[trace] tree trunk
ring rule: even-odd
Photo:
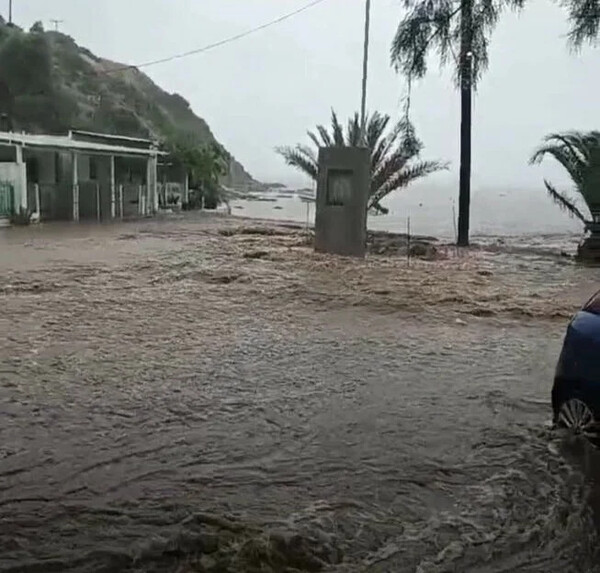
[[[458,222],[458,246],[469,246],[470,216],[471,152],[472,112],[472,68],[472,0],[461,0],[461,41],[460,64],[461,112],[460,147],[459,213]]]

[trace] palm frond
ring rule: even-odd
[[[372,195],[370,201],[370,207],[380,202],[386,196],[399,188],[406,187],[411,183],[418,179],[439,171],[448,169],[448,163],[436,161],[422,161],[397,171],[389,177],[386,181],[382,183]]]
[[[360,145],[361,141],[361,130],[362,130],[359,113],[355,113],[348,121],[346,142],[348,147],[355,147]]]
[[[541,163],[546,156],[553,157],[566,171],[572,180],[575,190],[583,197],[591,211],[593,205],[600,203],[600,133],[596,131],[584,132],[571,131],[564,133],[553,133],[544,138],[544,145],[537,149],[530,159],[530,163]],[[570,208],[554,195],[549,192],[554,200],[571,212]],[[564,194],[559,196],[565,198]]]
[[[408,160],[403,152],[401,148],[392,151],[386,156],[372,172],[371,181],[371,195],[375,195],[394,175],[402,171],[406,167]]]
[[[563,0],[561,3],[567,8],[569,21],[571,26],[568,36],[569,44],[573,49],[578,50],[585,43],[596,44],[600,27],[600,3],[596,0]]]
[[[419,155],[423,147],[422,143],[417,136],[414,126],[408,119],[404,119],[399,123],[400,131],[402,138],[402,147],[409,158],[415,157]]]
[[[548,155],[552,156],[556,161],[562,165],[569,175],[576,186],[581,186],[583,173],[585,165],[576,154],[563,144],[548,144],[537,149],[530,160],[531,164],[539,163]]]
[[[283,157],[287,164],[296,168],[315,180],[318,178],[318,164],[311,149],[310,151],[298,144],[296,147],[280,147],[276,148],[276,152]]]
[[[443,0],[436,2],[430,2],[425,0],[412,4],[411,10],[400,23],[393,39],[391,50],[391,61],[396,70],[402,72],[409,77],[421,78],[427,73],[427,58],[430,52],[435,52],[440,59],[441,65],[446,65],[456,50],[456,45],[459,40],[459,23],[455,17],[461,9],[455,6],[451,0]]]
[[[320,125],[319,124],[316,128],[321,137],[322,142],[322,146],[326,147],[330,147],[333,146],[333,142],[331,137],[324,126]]]
[[[332,108],[331,114],[332,114],[331,118],[333,138],[333,143],[337,146],[343,147],[345,145],[344,138],[343,128],[339,122],[336,113]]]
[[[314,132],[310,131],[308,131],[307,134],[308,136],[317,148],[321,147],[322,145],[322,143]]]
[[[391,118],[386,114],[382,114],[376,112],[367,118],[365,130],[365,143],[368,148],[372,150],[375,149],[378,143],[384,136],[386,130]]]
[[[368,211],[372,211],[381,214],[386,215],[389,213],[389,209],[379,203],[373,203],[368,206]]]
[[[544,181],[547,191],[552,200],[563,210],[567,211],[570,215],[579,219],[586,224],[588,222],[582,212],[577,207],[571,198],[555,189],[546,179]]]
[[[586,147],[590,144],[586,140],[586,136],[578,132],[568,132],[566,133],[553,133],[548,135],[543,139],[546,145],[539,149],[540,153],[535,153],[531,160],[532,163],[539,163],[543,158],[543,151],[544,147],[549,148],[563,148],[572,156],[573,160],[584,162],[588,155]]]
[[[402,131],[402,122],[398,122],[392,129],[387,136],[380,139],[372,150],[371,157],[371,169],[374,174],[377,171],[381,163],[391,150],[396,143]]]

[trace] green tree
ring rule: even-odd
[[[548,194],[561,208],[566,210],[569,214],[579,219],[588,227],[593,223],[594,216],[600,218],[600,131],[583,132],[552,133],[546,137],[542,146],[537,149],[529,161],[533,164],[540,164],[547,155],[554,158],[566,171],[570,178],[573,186],[573,190],[579,197],[574,197],[565,192],[559,192],[549,181],[544,180]],[[588,218],[578,206],[578,199],[584,202],[590,215]]]
[[[171,140],[168,145],[172,161],[182,166],[188,173],[191,188],[196,190],[196,199],[204,202],[204,206],[209,209],[213,209],[226,199],[220,181],[221,177],[225,176],[229,171],[230,157],[223,147],[215,143],[200,145],[187,138],[180,137]]]
[[[366,146],[371,150],[371,187],[368,208],[387,214],[387,209],[381,205],[381,201],[393,191],[407,186],[414,181],[431,173],[447,168],[446,164],[436,161],[419,161],[418,157],[423,145],[417,138],[412,124],[404,119],[388,129],[391,120],[390,116],[376,112],[366,117]],[[308,136],[316,148],[298,143],[295,147],[284,146],[276,148],[277,153],[283,157],[287,164],[296,168],[316,181],[318,174],[318,148],[334,146],[359,146],[361,137],[361,124],[358,112],[350,118],[346,130],[339,122],[336,114],[332,109],[331,126],[331,133],[322,125],[318,125],[315,132],[309,131]]]
[[[43,33],[45,32],[43,24],[41,21],[36,21],[31,27],[30,29],[30,33]]]
[[[4,85],[10,96],[12,119],[17,128],[33,131],[45,130],[62,131],[69,128],[74,111],[73,100],[54,83],[51,50],[46,36],[42,34],[27,34],[17,30],[12,30],[0,47],[0,84]]]
[[[392,64],[397,70],[407,75],[409,81],[424,77],[427,71],[427,58],[432,53],[438,53],[441,66],[454,63],[455,80],[461,92],[460,165],[458,244],[466,247],[469,243],[470,215],[471,142],[472,91],[488,65],[488,47],[491,34],[503,9],[508,7],[521,8],[525,0],[403,0],[409,12],[399,25],[392,44],[391,53]]]

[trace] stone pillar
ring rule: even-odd
[[[115,219],[116,215],[116,193],[115,170],[115,157],[111,155],[110,160],[110,189],[111,211],[111,219]]]
[[[315,251],[348,256],[364,256],[366,252],[366,231],[367,209],[370,190],[370,169],[371,159],[369,149],[360,147],[326,147],[319,150],[319,168],[316,207],[315,228]]]
[[[72,152],[72,184],[73,206],[73,221],[79,221],[79,198],[78,165],[78,152]]]

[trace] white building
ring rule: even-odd
[[[0,217],[23,208],[37,214],[41,220],[61,219],[66,220],[92,219],[101,220],[153,214],[159,209],[158,160],[164,154],[149,140],[72,130],[68,135],[63,136],[0,132]],[[184,194],[187,198],[187,185],[182,180],[181,185],[186,187]]]

